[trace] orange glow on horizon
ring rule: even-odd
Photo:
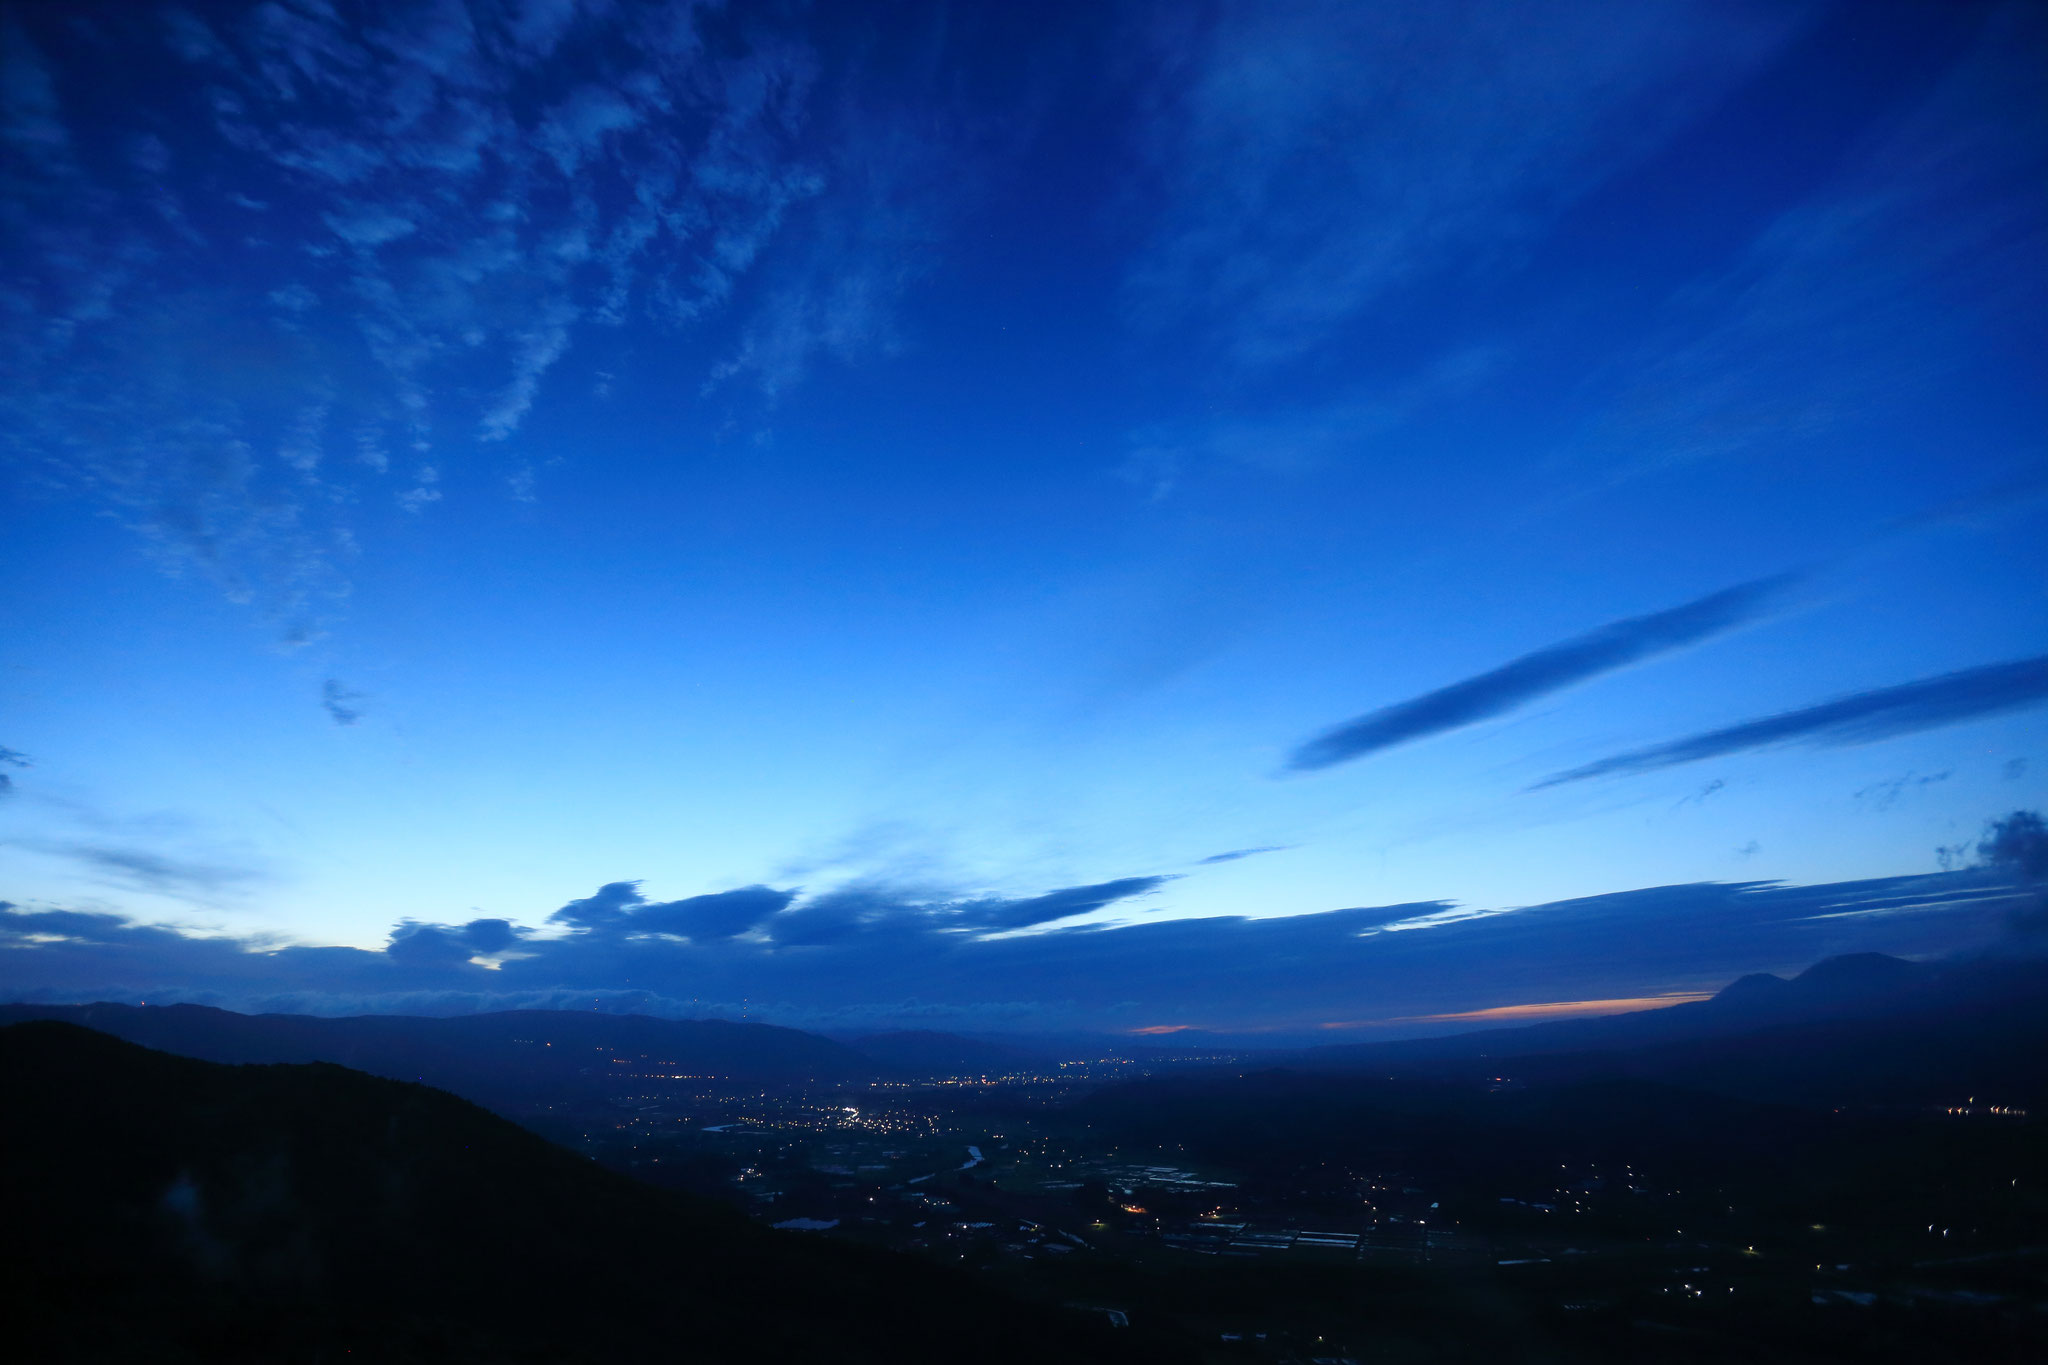
[[[1381,1020],[1333,1021],[1319,1025],[1325,1029],[1342,1029],[1413,1023],[1505,1022],[1640,1012],[1709,999],[1713,992],[1669,992],[1656,995],[1596,1000],[1545,1002],[1501,1006],[1469,1011],[1392,1018]]]
[[[1135,1034],[1146,1035],[1153,1035],[1168,1034],[1187,1030],[1195,1026],[1185,1025],[1155,1025],[1135,1028],[1129,1031]]]

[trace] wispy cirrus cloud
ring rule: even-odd
[[[1857,693],[1821,704],[1758,719],[1618,755],[1557,773],[1530,787],[1532,791],[1599,777],[1634,775],[1742,752],[1798,742],[1843,745],[1868,743],[2010,712],[2048,703],[2048,656],[2037,657],[1965,670],[1896,686]]]
[[[0,745],[0,796],[5,796],[13,790],[13,777],[4,770],[9,767],[24,768],[32,766],[28,757],[20,752]]]
[[[2040,119],[2009,116],[2038,99],[2038,67],[2048,27],[2036,5],[1983,6],[1975,43],[1951,57],[1943,77],[1872,127],[1796,201],[1786,204],[1734,259],[1665,300],[1653,331],[1588,381],[1607,398],[1572,441],[1565,461],[1619,479],[1690,462],[1810,449],[1823,440],[1882,429],[1901,402],[1953,384],[1968,367],[1982,330],[2039,317],[2048,293],[2035,263],[2048,248],[2048,208],[2037,188],[2048,143]],[[1929,513],[1929,519],[2013,506],[2038,493],[2038,474]],[[1835,22],[1860,23],[1862,17],[1842,11]]]
[[[1672,0],[1647,4],[1622,1],[1542,8],[1502,3],[1420,7],[1331,3],[1169,8],[1152,38],[1158,80],[1148,155],[1164,198],[1153,243],[1127,281],[1132,319],[1148,330],[1193,326],[1236,364],[1265,367],[1301,355],[1403,285],[1452,265],[1467,271],[1506,257],[1595,185],[1654,148],[1776,50],[1804,19],[1799,6],[1763,11]]]
[[[1267,845],[1227,851],[1222,853],[1207,856],[1197,860],[1199,865],[1211,865],[1232,862],[1267,853],[1286,850],[1289,846],[1277,845]]]
[[[1368,449],[1430,409],[1468,395],[1504,363],[1504,353],[1496,347],[1469,347],[1429,360],[1399,381],[1316,405],[1226,416],[1195,423],[1154,424],[1133,432],[1118,474],[1159,500],[1171,493],[1184,475],[1209,465],[1231,465],[1278,474],[1312,473]]]
[[[313,0],[219,12],[164,8],[131,25],[64,25],[33,14],[7,27],[0,137],[18,152],[0,172],[0,408],[7,456],[60,487],[83,490],[117,508],[175,570],[203,575],[302,634],[345,593],[369,507],[421,512],[482,482],[459,471],[534,464],[490,451],[517,436],[566,357],[597,335],[627,326],[745,336],[736,366],[786,388],[816,353],[846,357],[885,344],[909,245],[900,232],[855,237],[811,223],[806,212],[872,224],[871,200],[896,198],[909,222],[918,190],[897,172],[922,162],[815,104],[822,60],[800,28],[732,15],[707,39],[700,5],[564,0],[482,5],[406,0],[356,15]],[[773,288],[740,292],[781,246]]]
[[[268,879],[267,869],[251,861],[187,856],[137,844],[118,844],[75,839],[11,839],[0,842],[36,854],[72,862],[93,879],[112,886],[206,904],[223,895],[235,893]]]
[[[1521,657],[1488,672],[1365,715],[1331,729],[1299,746],[1289,758],[1288,769],[1299,772],[1326,768],[1402,744],[1503,715],[1534,700],[1598,676],[1699,643],[1755,620],[1780,602],[1797,577],[1782,575],[1741,584],[1660,612],[1617,621],[1586,634]]]

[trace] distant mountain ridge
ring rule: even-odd
[[[1523,1080],[1648,1079],[1777,1103],[1933,1104],[1990,1091],[2006,1102],[2048,1103],[2048,961],[2024,958],[1920,964],[1875,953],[1828,958],[1789,980],[1762,973],[1741,978],[1708,1000],[1641,1012],[1387,1043],[1330,1046],[1274,1056],[1274,1063],[1301,1070],[1455,1075],[1498,1070]]]
[[[512,1011],[449,1017],[246,1015],[199,1005],[145,1006],[103,1003],[72,1006],[15,1004],[0,1006],[0,1025],[46,1018],[78,1024],[151,1048],[224,1064],[330,1062],[384,1077],[430,1084],[492,1107],[509,1108],[608,1090],[617,1076],[649,1068],[672,1068],[672,1074],[714,1076],[755,1083],[842,1082],[868,1078],[875,1064],[854,1050],[814,1034],[765,1024],[567,1011]]]
[[[1773,1026],[1833,1019],[1944,1011],[1988,992],[1993,998],[2036,992],[2048,978],[2048,961],[2030,960],[1918,963],[1875,952],[1826,958],[1789,979],[1763,973],[1743,976],[1706,1000],[1641,1011],[1381,1043],[1339,1044],[1301,1050],[1289,1056],[1306,1065],[1331,1065],[1439,1057],[1524,1055],[1643,1046],[1650,1043],[1738,1034]]]
[[[1652,1010],[1387,1042],[1224,1052],[1214,1037],[1191,1029],[1134,1041],[1019,1037],[1014,1041],[914,1029],[837,1040],[782,1026],[720,1020],[677,1020],[586,1011],[515,1011],[450,1017],[250,1015],[198,1006],[0,1004],[0,1024],[57,1018],[180,1055],[228,1063],[332,1062],[386,1077],[425,1082],[503,1111],[612,1093],[618,1076],[651,1070],[759,1084],[849,1083],[882,1077],[1009,1074],[1075,1055],[1280,1066],[1311,1071],[1475,1071],[1512,1057],[1524,1074],[1622,1074],[1622,1054],[1636,1054],[1633,1075],[1675,1067],[1727,1071],[1738,1038],[1756,1038],[1758,1075],[1784,1071],[1791,1056],[1867,1072],[1874,1038],[1895,1034],[1904,1053],[1926,1054],[1922,1089],[1946,1073],[1927,1051],[1940,1038],[1966,1051],[1966,1036],[1997,1052],[2002,1030],[2024,1038],[2048,1003],[2048,959],[1918,963],[1874,953],[1827,958],[1789,979],[1761,973],[1739,978],[1710,999]],[[2002,1084],[2018,1084],[2019,1072],[1982,1072]]]

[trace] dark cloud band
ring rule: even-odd
[[[1142,876],[1118,879],[1104,883],[1065,888],[1034,897],[1015,900],[970,903],[962,908],[976,926],[999,930],[1024,928],[1094,912],[1114,902],[1150,892],[1173,878],[1166,876]]]
[[[754,1017],[809,1026],[1124,1028],[1171,1025],[1316,1028],[1327,1021],[1394,1020],[1537,999],[1608,999],[1731,979],[1762,964],[1803,961],[1853,949],[1925,956],[1996,940],[2032,895],[2001,871],[1970,872],[1807,887],[1755,883],[1667,886],[1458,917],[1451,902],[1429,901],[1268,918],[1148,919],[1111,928],[1083,925],[1028,934],[963,933],[964,907],[888,906],[881,895],[835,896],[844,934],[783,937],[775,921],[808,913],[805,904],[769,918],[771,932],[705,940],[660,934],[574,933],[545,939],[492,919],[460,925],[402,925],[386,951],[299,946],[185,933],[112,914],[0,905],[0,1000],[187,999],[253,1011],[462,1013],[480,1009],[593,1007],[701,1017],[750,998]],[[1067,905],[1107,895],[1073,887]]]
[[[1156,875],[1120,878],[1102,883],[1062,888],[1033,897],[968,899],[905,896],[874,888],[846,888],[790,908],[800,892],[757,885],[669,902],[649,903],[632,880],[606,884],[591,896],[567,903],[549,917],[551,922],[571,926],[582,938],[607,939],[660,935],[705,944],[734,939],[757,929],[778,946],[818,946],[909,927],[988,933],[1028,928],[1091,913],[1118,901],[1149,893],[1174,878]]]
[[[1795,577],[1783,575],[1738,585],[1668,610],[1614,622],[1589,633],[1521,657],[1488,672],[1346,722],[1299,746],[1290,757],[1288,769],[1299,772],[1323,769],[1391,747],[1500,716],[1541,697],[1595,677],[1703,641],[1756,619],[1777,601]]]
[[[732,938],[753,928],[764,919],[787,907],[797,894],[794,890],[778,890],[760,884],[725,892],[709,894],[669,902],[644,905],[633,912],[629,922],[634,931],[687,937],[696,940]]]
[[[2048,655],[1951,673],[1899,686],[1858,693],[1815,706],[1763,718],[1615,756],[1558,773],[1531,787],[1531,791],[1591,778],[1644,773],[1688,763],[1791,742],[1858,744],[1904,735],[2036,705],[2048,699]]]
[[[587,934],[628,935],[656,934],[702,941],[728,939],[744,933],[790,904],[798,892],[756,885],[667,902],[649,903],[634,881],[607,883],[591,896],[567,903],[549,917],[551,922],[567,924]]]

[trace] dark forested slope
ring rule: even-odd
[[[753,1226],[731,1211],[632,1183],[449,1094],[323,1064],[227,1066],[157,1053],[70,1024],[37,1022],[0,1028],[0,1158],[8,1177],[0,1186],[0,1272],[16,1305],[7,1332],[19,1359],[197,1361],[946,1361],[1157,1360],[1138,1334],[1014,1301],[926,1263]]]

